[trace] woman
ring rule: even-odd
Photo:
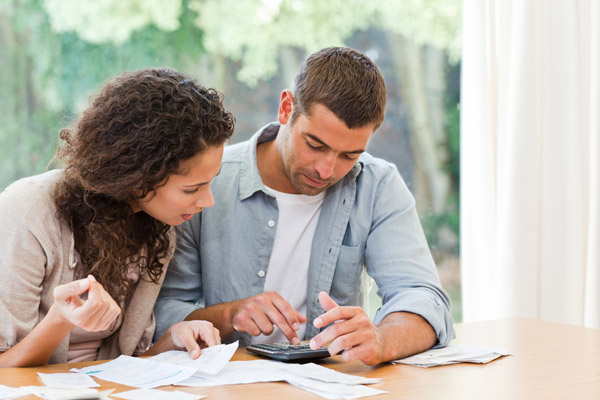
[[[0,269],[0,367],[36,365],[113,358],[119,355],[151,355],[171,349],[186,349],[197,359],[201,347],[220,343],[219,332],[207,321],[192,321],[175,324],[149,349],[154,327],[153,306],[174,248],[174,227],[214,203],[209,183],[219,171],[224,145],[233,133],[234,117],[223,108],[222,95],[173,70],[142,70],[124,74],[108,82],[72,128],[63,130],[57,156],[65,168],[18,180],[0,194]]]

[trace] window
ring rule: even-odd
[[[460,0],[424,0],[420,1],[304,0],[194,0],[182,1],[106,0],[90,2],[76,0],[14,1],[2,2],[0,13],[3,29],[0,33],[0,48],[3,54],[3,70],[0,76],[0,136],[0,191],[17,178],[42,172],[54,154],[59,130],[79,111],[85,107],[91,90],[97,89],[103,80],[122,71],[145,67],[169,66],[187,73],[224,93],[227,105],[237,118],[235,141],[245,140],[261,126],[275,119],[280,90],[289,88],[301,62],[311,52],[329,45],[346,45],[364,52],[378,64],[386,80],[388,99],[385,121],[367,148],[374,155],[395,163],[416,198],[418,210],[444,286],[452,298],[455,321],[460,321],[459,246],[459,128]],[[372,302],[376,308],[376,294]]]

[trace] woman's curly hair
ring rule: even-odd
[[[158,282],[163,270],[161,259],[166,256],[170,246],[169,226],[142,212],[135,213],[131,205],[165,183],[170,175],[180,172],[180,164],[208,148],[224,144],[233,134],[235,118],[224,109],[222,95],[213,89],[203,87],[185,75],[169,69],[150,69],[125,73],[107,82],[92,104],[72,126],[61,131],[62,145],[58,148],[56,156],[64,165],[64,178],[58,183],[54,195],[59,215],[71,224],[75,239],[75,245],[84,266],[83,275],[93,274],[116,301],[127,301],[132,291],[127,278],[128,265],[140,265],[140,277],[147,273],[153,282]]]

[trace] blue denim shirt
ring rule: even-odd
[[[312,244],[307,285],[307,325],[305,338],[310,339],[319,332],[311,322],[323,312],[318,301],[318,292],[325,291],[340,305],[362,305],[363,293],[360,280],[363,267],[375,281],[383,304],[376,314],[373,323],[378,324],[389,313],[403,311],[419,314],[426,319],[436,332],[439,346],[445,346],[454,336],[452,319],[449,310],[449,299],[442,288],[416,212],[414,199],[394,165],[364,152],[347,175],[327,191]],[[157,326],[155,338],[160,337],[170,325],[182,320],[197,308],[245,298],[262,293],[275,236],[278,213],[276,199],[266,192],[257,165],[256,144],[275,139],[279,124],[270,124],[260,130],[248,141],[226,147],[221,171],[211,185],[216,204],[177,227],[177,248],[170,265],[155,307]],[[236,332],[223,341],[228,342],[240,339],[242,346],[250,343],[250,335]]]

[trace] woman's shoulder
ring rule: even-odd
[[[73,265],[74,260],[73,247],[73,239],[70,226],[57,216],[55,203],[53,199],[53,187],[63,174],[59,171],[52,171],[22,179],[14,183],[0,194],[0,253],[5,259],[7,268],[17,269],[37,274],[41,271],[49,277],[54,269]]]
[[[5,190],[0,193],[0,196],[28,196],[32,194],[39,195],[44,194],[44,192],[50,192],[52,187],[60,180],[63,175],[63,170],[59,169],[55,169],[40,174],[22,178],[9,185]]]
[[[38,216],[41,214],[50,213],[54,214],[55,208],[53,197],[53,190],[56,184],[63,175],[63,170],[52,170],[41,174],[20,179],[8,186],[4,191],[0,193],[0,218],[6,217],[11,213],[21,213],[19,217],[23,217],[34,214]]]

